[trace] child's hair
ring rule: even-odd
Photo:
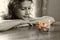
[[[27,1],[29,1],[34,2],[31,0],[10,0],[8,7],[8,11],[9,9],[8,13],[9,11],[7,19],[18,19],[18,18],[15,14],[15,9],[20,8],[22,2]]]

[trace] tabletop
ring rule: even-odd
[[[31,29],[28,29],[28,27],[20,28],[14,28],[6,31],[0,32],[0,40],[60,40],[60,26],[56,25],[55,26],[51,26],[51,28],[52,28],[50,32],[40,32],[36,29],[34,28],[36,27],[32,27]]]

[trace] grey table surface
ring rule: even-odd
[[[0,32],[0,40],[60,40],[60,26],[56,25],[55,26],[51,26],[51,28],[52,28],[50,32],[40,32],[36,29],[34,28],[28,29],[28,27],[23,28],[19,28],[15,29],[17,28],[9,30],[8,31]]]

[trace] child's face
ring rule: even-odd
[[[17,13],[16,14],[18,18],[28,18],[29,14],[30,15],[31,3],[33,2],[29,1],[25,1],[21,3],[21,8],[19,8],[17,9]]]

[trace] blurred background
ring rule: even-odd
[[[33,0],[33,4],[32,7],[33,9],[32,13],[33,17],[37,17],[46,16],[50,16],[54,17],[56,21],[60,21],[60,0]],[[0,0],[0,16],[3,15],[7,15],[8,13],[8,4],[10,0]],[[0,18],[1,20],[1,16]]]

